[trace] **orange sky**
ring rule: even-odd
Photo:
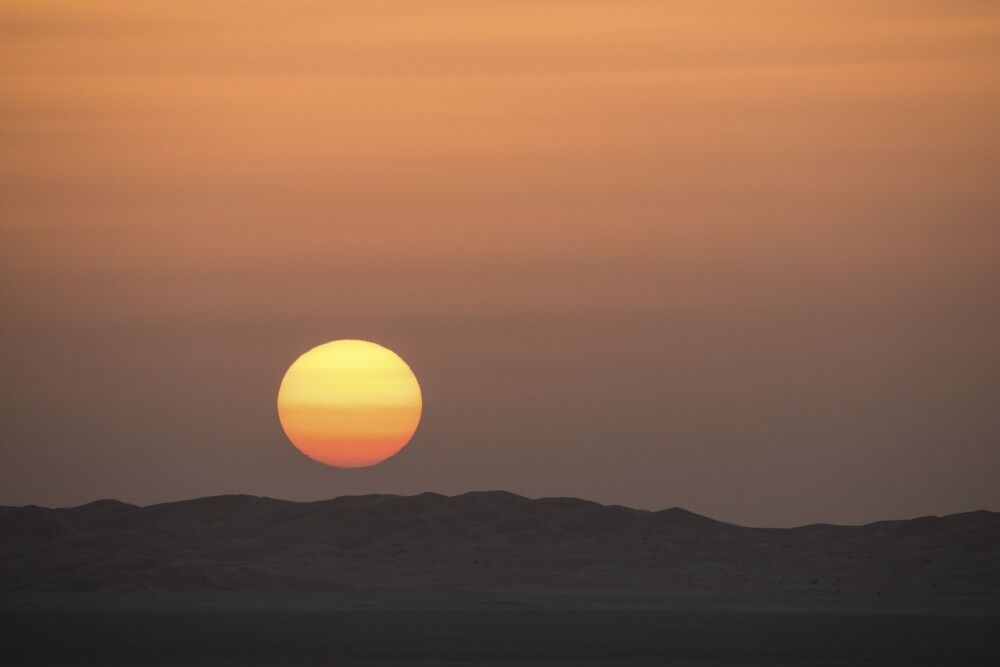
[[[568,494],[650,507],[679,504],[731,520],[779,523],[1000,507],[996,417],[1000,208],[1000,10],[985,2],[577,2],[262,2],[0,2],[0,292],[5,320],[4,429],[20,446],[0,449],[0,502],[70,503],[108,494],[140,502],[234,490],[289,497],[501,487],[533,495]],[[283,369],[303,349],[339,337],[382,341],[410,362],[425,389],[425,422],[411,447],[367,477],[331,477],[307,469],[282,447],[271,406]]]

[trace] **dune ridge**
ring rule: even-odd
[[[554,592],[653,599],[679,599],[710,595],[742,599],[827,600],[894,600],[947,601],[1000,610],[1000,514],[986,511],[849,526],[818,524],[785,529],[745,527],[718,521],[678,508],[646,511],[570,498],[528,499],[502,490],[447,496],[436,494],[346,496],[309,503],[241,495],[209,497],[140,507],[108,499],[70,508],[0,507],[0,592],[198,592],[221,591],[375,593],[389,591],[479,593],[485,599]]]

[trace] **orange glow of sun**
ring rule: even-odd
[[[299,357],[286,371],[278,392],[277,405],[279,420],[289,440],[306,456],[330,466],[352,468],[372,466],[396,454],[409,442],[419,423],[422,410],[422,397],[417,379],[407,364],[391,350],[370,342],[359,340],[337,340],[313,348]]]

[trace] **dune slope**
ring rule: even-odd
[[[789,529],[748,528],[720,522],[677,508],[651,512],[569,498],[528,499],[504,491],[471,493],[450,497],[429,493],[409,497],[377,495],[338,498],[315,502],[294,502],[248,496],[220,496],[141,507],[106,499],[74,508],[0,507],[0,591],[7,593],[91,591],[259,591],[359,593],[387,591],[479,593],[483,598],[554,593],[642,599],[681,599],[705,596],[743,600],[878,600],[965,601],[978,608],[1000,607],[1000,514],[983,511],[856,526],[812,525]]]

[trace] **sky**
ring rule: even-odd
[[[755,525],[869,521],[1000,507],[1000,6],[987,2],[640,2],[358,1],[176,2],[1,0],[0,22],[0,504],[74,505],[107,497],[143,504],[231,492],[305,500],[349,494],[502,489],[534,497],[566,495],[650,509],[679,506],[723,520]],[[283,371],[309,347],[342,338],[373,340],[403,356],[420,381],[424,403],[421,426],[402,453],[373,468],[338,471],[304,457],[284,438],[274,409]]]

